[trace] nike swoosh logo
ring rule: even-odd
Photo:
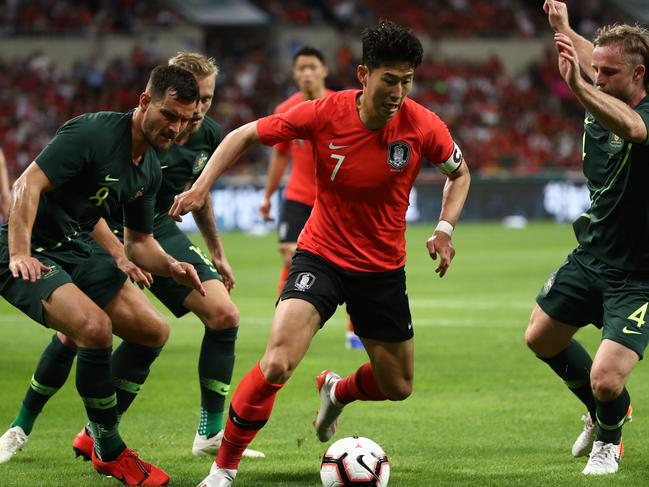
[[[110,175],[106,175],[105,177],[105,181],[110,182],[115,182],[120,180],[116,178],[111,178]]]
[[[349,145],[335,145],[332,143],[330,143],[328,147],[329,147],[330,150],[334,150],[344,148],[349,147]]]
[[[642,334],[642,332],[638,331],[631,330],[629,329],[625,326],[622,331],[626,334]]]

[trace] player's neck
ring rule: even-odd
[[[145,139],[142,129],[142,119],[143,115],[140,109],[136,108],[133,114],[131,124],[132,146],[132,161],[134,165],[138,165],[142,162],[144,153],[150,148],[150,144]]]
[[[371,105],[371,101],[368,101],[362,92],[356,99],[356,110],[363,125],[369,130],[378,130],[383,128],[387,123],[389,121],[375,113]]]
[[[321,98],[325,95],[325,89],[323,86],[322,88],[312,91],[302,91],[303,96],[305,101],[306,100],[312,100],[316,99]]]

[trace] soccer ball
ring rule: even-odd
[[[321,464],[320,476],[324,487],[345,487],[349,486],[380,487],[387,487],[390,471],[388,459],[382,448],[375,442],[367,438],[354,436],[341,439],[332,444],[324,454]]]

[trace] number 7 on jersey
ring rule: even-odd
[[[338,161],[332,172],[330,179],[332,181],[334,181],[338,171],[340,168],[346,156],[337,154],[331,154],[330,157],[337,160]]]

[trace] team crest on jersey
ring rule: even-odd
[[[209,157],[209,154],[205,151],[201,151],[196,157],[193,166],[193,173],[195,174],[199,172],[203,169],[207,162]]]
[[[402,171],[408,163],[411,152],[411,146],[402,141],[397,141],[389,144],[388,147],[387,161],[393,171],[398,172]]]
[[[305,291],[311,288],[317,278],[310,272],[303,272],[298,275],[295,284],[295,288],[300,291]]]
[[[621,149],[624,144],[624,140],[620,138],[620,137],[613,133],[611,133],[609,139],[609,144],[612,150],[619,151],[619,149]]]

